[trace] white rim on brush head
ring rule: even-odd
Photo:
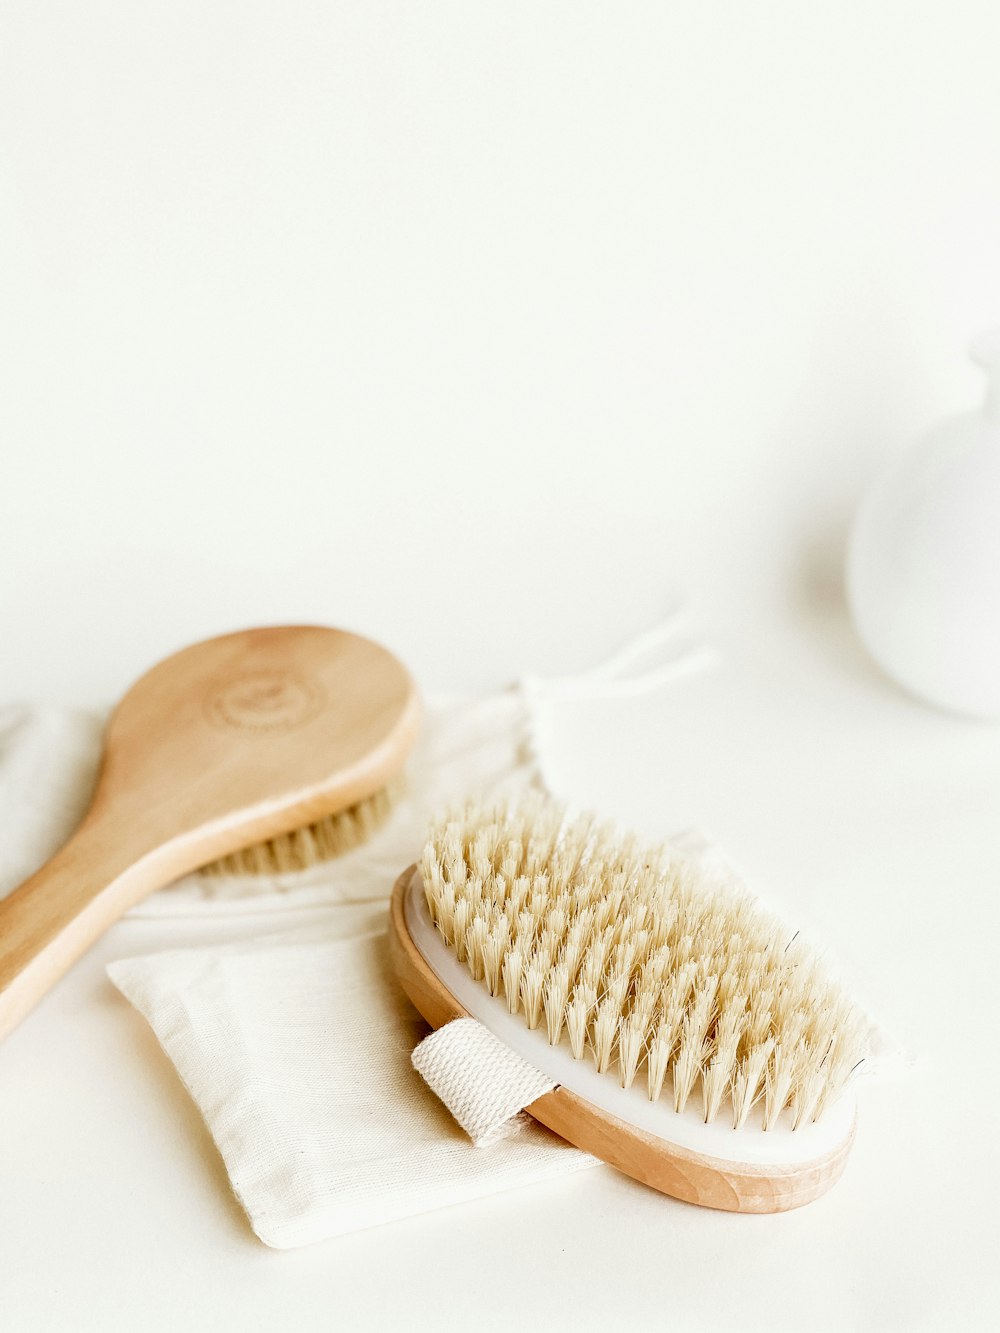
[[[787,1109],[769,1131],[748,1123],[738,1130],[721,1120],[706,1124],[693,1099],[684,1112],[677,1113],[668,1097],[650,1101],[644,1088],[637,1083],[623,1090],[612,1075],[599,1073],[589,1062],[574,1059],[565,1038],[557,1046],[549,1045],[544,1028],[528,1029],[521,1016],[510,1014],[502,998],[491,996],[483,983],[477,982],[449,948],[431,920],[419,870],[414,870],[406,890],[404,906],[405,924],[412,943],[441,984],[467,1012],[535,1068],[594,1107],[666,1143],[725,1163],[794,1168],[824,1159],[846,1145],[853,1133],[856,1101],[850,1089],[824,1111],[822,1119],[791,1129],[791,1112]]]

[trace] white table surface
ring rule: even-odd
[[[695,823],[720,842],[751,879],[833,948],[878,1018],[919,1058],[911,1073],[862,1085],[860,1132],[845,1176],[829,1195],[803,1210],[776,1217],[737,1217],[677,1204],[605,1168],[291,1252],[269,1251],[252,1235],[201,1119],[145,1023],[105,979],[104,965],[118,956],[214,938],[219,927],[178,920],[123,920],[0,1048],[0,1327],[12,1333],[48,1330],[593,1328],[752,1329],[976,1329],[998,1326],[997,1221],[996,941],[1000,924],[1000,731],[931,712],[896,693],[869,668],[838,619],[776,627],[726,644],[723,666],[662,694],[624,703],[562,706],[557,749],[565,788],[653,834]]]
[[[973,1329],[999,1326],[996,929],[1000,923],[1000,733],[912,705],[867,667],[835,609],[818,614],[838,580],[848,520],[869,477],[944,415],[979,402],[982,376],[964,362],[964,342],[999,317],[1000,10],[994,0],[843,0],[837,4],[558,0],[344,0],[321,4],[5,0],[0,18],[0,701],[110,702],[147,665],[187,642],[251,624],[302,621],[347,625],[392,644],[428,688],[476,689],[525,671],[572,672],[657,616],[675,587],[724,632],[725,667],[657,698],[562,709],[558,746],[566,791],[658,835],[696,823],[847,963],[876,1015],[924,1061],[907,1079],[864,1086],[859,1137],[845,1177],[826,1199],[775,1219],[717,1215],[662,1199],[605,1169],[295,1252],[269,1252],[251,1234],[200,1118],[144,1023],[104,978],[109,959],[211,937],[216,925],[123,921],[0,1048],[0,1331],[204,1329]]]

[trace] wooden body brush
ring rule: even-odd
[[[384,791],[400,770],[418,731],[419,706],[414,685],[404,666],[384,648],[362,637],[335,629],[305,626],[264,628],[230,634],[191,646],[155,666],[126,693],[107,726],[103,761],[91,807],[69,842],[33,876],[0,903],[0,1037],[10,1030],[101,933],[136,902],[187,872],[270,840],[277,841],[232,863],[232,869],[278,869],[316,859],[360,840],[385,807]]]
[[[549,800],[531,797],[517,807],[467,808],[433,827],[421,863],[406,870],[395,884],[390,913],[390,944],[395,970],[408,997],[433,1028],[467,1015],[479,1021],[557,1086],[527,1107],[534,1117],[568,1140],[666,1194],[706,1206],[740,1212],[779,1212],[813,1201],[839,1178],[854,1138],[855,1110],[849,1083],[868,1046],[870,1025],[804,944],[731,880],[722,880],[665,849],[648,849],[587,818],[571,821]]]

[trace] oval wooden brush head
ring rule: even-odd
[[[809,946],[726,877],[717,877],[665,848],[649,848],[585,817],[573,821],[544,797],[527,797],[519,807],[467,807],[433,825],[421,864],[402,873],[392,896],[389,930],[391,956],[399,981],[419,1012],[435,1028],[469,1015],[556,1085],[527,1108],[534,1117],[569,1141],[662,1192],[704,1206],[740,1212],[781,1212],[816,1199],[839,1178],[854,1138],[855,1112],[851,1077],[866,1053],[870,1025]]]
[[[284,625],[229,634],[188,647],[155,666],[128,691],[109,720],[101,769],[91,807],[70,841],[32,877],[0,903],[0,1036],[4,1035],[112,922],[146,895],[193,869],[375,798],[399,772],[418,732],[419,705],[414,683],[404,666],[380,644],[338,629]]]

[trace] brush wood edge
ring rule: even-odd
[[[683,1201],[721,1210],[746,1213],[776,1213],[803,1206],[824,1194],[841,1176],[855,1136],[856,1119],[841,1145],[815,1160],[786,1167],[724,1161],[687,1150],[648,1134],[592,1105],[561,1085],[526,1107],[533,1117],[561,1137],[656,1190]],[[472,1016],[443,985],[415,945],[406,926],[405,899],[412,877],[419,873],[415,864],[399,875],[392,892],[388,930],[390,958],[401,987],[424,1019],[436,1030],[458,1017]]]

